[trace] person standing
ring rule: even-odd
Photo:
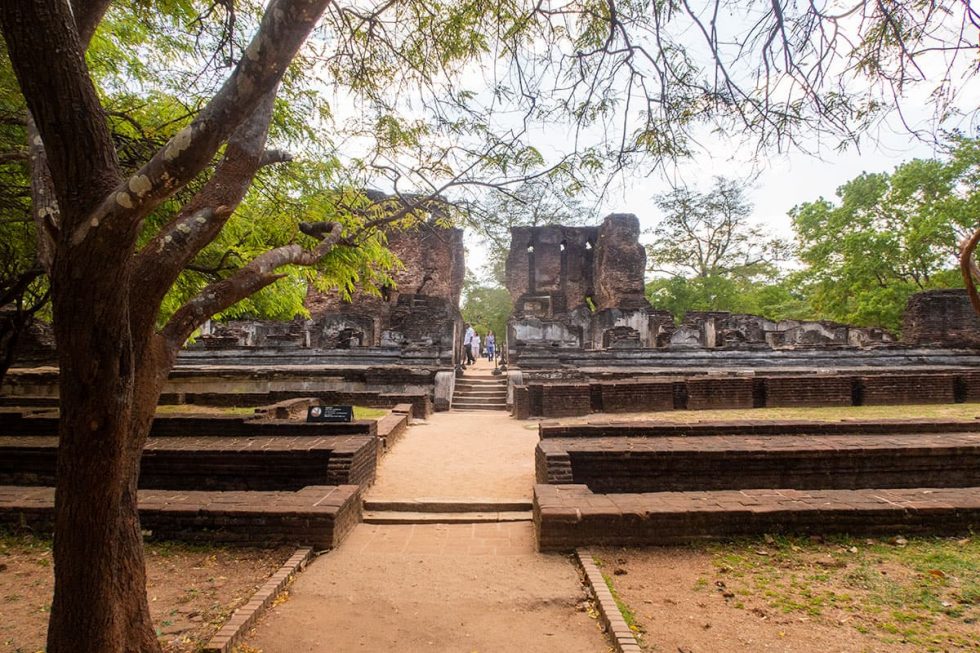
[[[471,342],[471,356],[475,363],[476,359],[481,357],[480,350],[481,339],[479,333],[474,332]]]
[[[486,352],[488,360],[492,363],[495,357],[495,339],[494,332],[489,329],[486,337],[485,344]]]
[[[463,341],[464,348],[464,352],[466,359],[466,365],[474,364],[475,360],[472,354],[472,342],[475,332],[470,324],[465,324],[465,333]]]

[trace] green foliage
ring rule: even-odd
[[[755,281],[716,275],[713,276],[686,278],[680,276],[655,279],[646,285],[646,296],[654,307],[671,311],[679,322],[688,311],[723,311],[760,315],[774,320],[789,319],[813,319],[813,313],[804,295],[800,293],[791,279]]]
[[[804,316],[808,312],[805,300],[788,281],[781,280],[776,263],[788,257],[788,244],[781,239],[768,237],[763,227],[749,223],[752,207],[747,198],[745,186],[733,180],[716,178],[710,191],[703,193],[687,189],[677,189],[654,198],[664,217],[653,232],[655,240],[647,249],[650,269],[671,276],[657,278],[647,284],[646,295],[655,307],[671,311],[679,321],[690,310],[712,310],[763,315],[772,319]]]
[[[907,299],[914,292],[935,288],[957,287],[963,285],[956,266],[959,239],[974,226],[980,205],[980,146],[977,139],[955,135],[950,139],[946,160],[914,160],[897,167],[892,173],[864,173],[838,189],[838,202],[821,199],[794,207],[791,215],[797,234],[799,258],[807,267],[795,276],[818,314],[841,322],[898,329]]]
[[[464,284],[462,310],[463,320],[473,325],[477,332],[485,337],[488,329],[494,332],[498,349],[502,347],[506,336],[506,325],[512,311],[512,306],[509,292],[505,288],[495,285],[483,285],[469,276]]]

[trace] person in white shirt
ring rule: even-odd
[[[475,332],[471,341],[471,357],[474,361],[481,356],[480,351],[481,351],[480,347],[481,339],[478,333]]]
[[[464,353],[466,357],[466,364],[471,364],[475,362],[475,360],[472,354],[472,349],[471,345],[475,332],[471,325],[467,324],[465,326],[466,329],[463,341],[464,349]]]

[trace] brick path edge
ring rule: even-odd
[[[250,599],[247,603],[237,609],[228,620],[214,635],[203,649],[201,653],[229,653],[255,623],[257,619],[272,603],[279,594],[283,591],[294,575],[306,567],[313,557],[313,549],[309,547],[301,547],[284,563]]]
[[[576,556],[599,607],[600,615],[617,653],[641,653],[641,649],[632,630],[628,626],[592,555],[590,549],[576,549]]]

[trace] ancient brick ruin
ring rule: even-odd
[[[601,350],[718,348],[771,350],[804,346],[864,347],[895,341],[892,335],[881,329],[856,327],[824,321],[770,320],[759,316],[734,314],[727,312],[689,312],[679,326],[670,312],[653,308],[644,296],[645,251],[638,241],[640,231],[637,217],[629,214],[611,214],[597,227],[568,227],[557,225],[513,228],[511,248],[507,261],[507,285],[515,308],[508,330],[510,359],[516,363],[536,351],[562,349]]]
[[[927,291],[913,295],[909,300],[905,311],[902,335],[904,342],[915,345],[927,345],[951,347],[966,347],[975,348],[980,346],[980,320],[969,301],[965,289],[946,289]]]
[[[313,320],[313,346],[326,349],[361,347],[411,347],[436,348],[451,352],[461,333],[461,319],[458,307],[465,271],[462,230],[429,223],[414,229],[389,233],[388,246],[404,265],[392,273],[393,286],[383,289],[381,297],[361,291],[356,292],[350,301],[343,301],[337,292],[321,293],[311,289],[306,303]]]
[[[337,290],[320,292],[311,287],[305,300],[312,319],[287,322],[249,320],[225,322],[202,336],[199,346],[212,349],[243,347],[301,347],[322,350],[343,350],[379,348],[428,352],[435,363],[452,363],[456,342],[462,337],[459,303],[465,270],[462,230],[443,226],[430,222],[413,229],[388,233],[388,246],[403,264],[391,273],[393,284],[382,289],[380,296],[361,290],[355,291],[349,301],[343,300]]]

